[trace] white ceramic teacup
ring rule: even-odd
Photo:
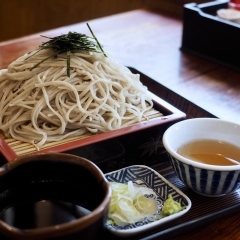
[[[238,187],[240,180],[240,165],[223,166],[206,164],[186,158],[177,153],[177,149],[184,144],[191,141],[202,139],[216,140],[223,141],[236,145],[240,148],[240,124],[224,120],[212,118],[196,118],[194,119],[190,119],[184,120],[173,125],[166,130],[163,136],[163,144],[169,155],[173,167],[178,177],[189,187],[197,193],[207,196],[221,196],[233,191]]]

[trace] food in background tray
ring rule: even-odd
[[[217,12],[218,17],[220,17],[222,19],[230,21],[237,23],[240,23],[240,11],[235,9],[230,9],[231,8],[227,9],[219,9]]]

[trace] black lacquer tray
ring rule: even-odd
[[[213,198],[205,197],[195,193],[183,184],[178,178],[174,172],[166,154],[167,153],[161,153],[161,147],[158,152],[150,156],[149,161],[144,163],[157,171],[169,181],[177,187],[191,199],[192,203],[192,208],[182,217],[158,227],[158,228],[140,235],[129,238],[130,239],[144,239],[148,240],[153,239],[170,239],[181,235],[202,225],[206,225],[217,218],[226,216],[240,209],[240,196],[239,198],[240,189],[226,196],[219,198]],[[194,104],[155,81],[141,73],[141,81],[148,86],[149,90],[156,94],[182,111],[186,113],[187,118],[207,117],[211,117],[215,118],[215,116]],[[100,239],[104,239],[104,237],[109,236],[108,232],[104,231],[103,235]],[[130,69],[134,72],[139,73],[136,69]],[[115,236],[114,239],[122,239]]]
[[[240,209],[240,189],[226,196],[219,198],[211,198],[202,196],[197,194],[185,186],[178,178],[175,174],[171,166],[166,153],[161,143],[161,137],[168,125],[160,128],[152,128],[129,135],[119,137],[69,151],[69,153],[75,154],[84,157],[88,158],[98,165],[104,173],[110,172],[131,165],[141,164],[149,166],[155,170],[189,197],[192,202],[192,207],[186,214],[177,219],[140,234],[132,236],[126,239],[132,240],[137,239],[170,239],[185,233],[193,229],[217,219],[217,218],[226,216]],[[148,88],[152,92],[185,113],[187,118],[206,117],[210,117],[214,118],[215,116],[194,104],[162,85],[136,70],[130,67],[131,71],[141,74],[141,80]],[[123,239],[111,234],[105,227],[98,239]],[[148,141],[147,148],[144,144],[145,150],[138,147],[141,141]],[[1,157],[0,164],[4,164],[7,161]]]

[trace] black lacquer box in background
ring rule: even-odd
[[[183,16],[183,26],[182,41],[181,50],[192,53],[210,60],[232,68],[236,70],[240,70],[240,63],[239,59],[240,51],[240,24],[221,19],[217,15],[217,11],[220,9],[227,9],[229,0],[218,0],[210,2],[201,4],[190,3],[184,5]]]

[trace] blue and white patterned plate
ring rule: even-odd
[[[113,182],[127,183],[128,181],[132,181],[138,185],[145,186],[154,190],[157,195],[158,214],[161,213],[161,209],[164,202],[168,197],[169,194],[171,194],[174,200],[179,202],[182,206],[186,207],[181,211],[172,215],[164,217],[160,215],[161,217],[153,220],[145,219],[143,221],[130,224],[123,226],[111,225],[106,222],[106,228],[114,234],[120,236],[127,237],[150,229],[177,218],[181,216],[187,212],[191,207],[191,202],[189,198],[182,192],[157,172],[149,167],[142,165],[134,165],[122,169],[105,174],[108,181]]]

